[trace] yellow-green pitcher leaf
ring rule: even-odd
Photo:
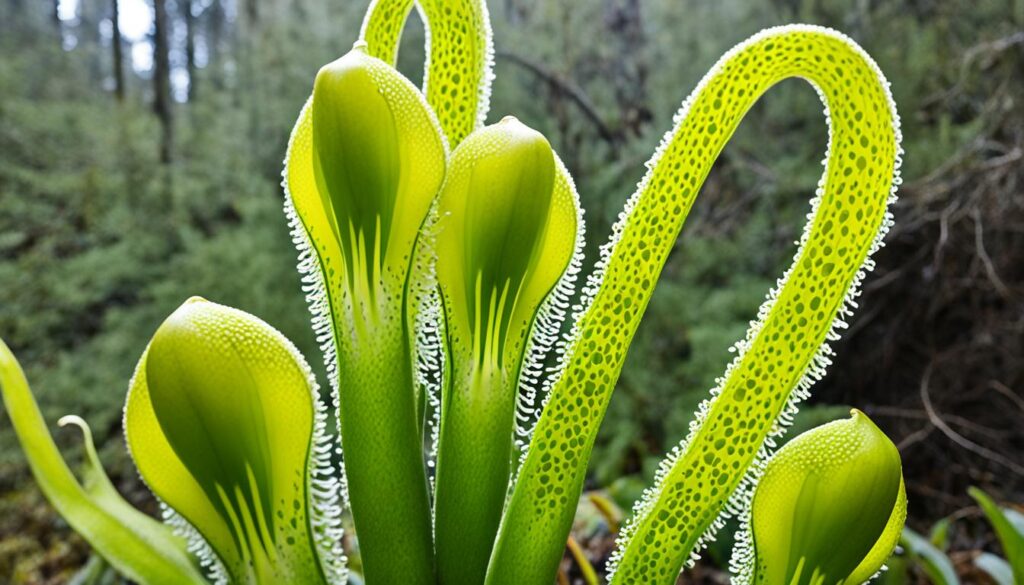
[[[483,125],[489,108],[494,52],[488,11],[485,0],[420,0],[415,3],[423,18],[427,36],[427,60],[425,69],[423,93],[438,116],[444,132],[453,148],[474,130]],[[414,0],[374,0],[368,10],[363,23],[361,38],[368,43],[369,53],[393,65],[397,59],[399,43],[407,18],[414,4]]]
[[[365,574],[370,582],[433,582],[433,553],[430,506],[423,457],[423,393],[417,384],[417,329],[431,271],[424,243],[417,244],[445,174],[447,147],[437,119],[418,90],[388,64],[368,54],[360,42],[350,53],[321,69],[315,81],[313,97],[301,113],[291,138],[285,169],[286,204],[317,336],[322,346],[337,408],[349,502],[357,529]]]
[[[699,412],[688,438],[669,456],[623,533],[612,563],[613,583],[672,584],[684,564],[722,523],[723,513],[741,511],[749,497],[750,471],[766,454],[765,441],[783,428],[796,403],[821,374],[830,354],[826,341],[835,338],[870,260],[891,220],[888,214],[900,157],[898,120],[885,80],[870,57],[845,36],[820,27],[796,26],[767,30],[736,47],[717,63],[682,107],[615,228],[589,284],[566,359],[568,365],[555,386],[541,416],[506,511],[488,572],[487,585],[550,581],[555,574],[571,524],[597,431],[632,339],[664,263],[711,166],[749,108],[766,91],[784,78],[799,77],[811,81],[827,106],[831,130],[826,168],[793,263],[762,307],[745,340],[737,344],[737,357]]]
[[[350,304],[347,317],[354,326],[348,334],[364,336],[388,318],[380,313],[398,302],[407,278],[414,244],[444,174],[444,146],[429,111],[424,108],[419,95],[398,73],[379,60],[368,56],[361,46],[336,61],[323,67],[317,76],[311,104],[312,164],[319,204],[309,215],[321,215],[331,233],[314,235],[316,239],[330,235],[341,253],[338,264],[331,267]]]
[[[906,501],[899,453],[894,444],[862,412],[854,411],[851,418],[832,422],[804,433],[789,442],[768,461],[754,495],[745,535],[739,538],[751,547],[737,581],[743,583],[771,585],[861,584],[877,573],[896,545],[906,513]]]
[[[290,342],[271,326],[247,313],[194,297],[182,305],[159,327],[136,369],[125,411],[125,427],[129,447],[143,480],[163,502],[202,538],[215,576],[235,584],[308,583],[345,583],[344,558],[340,553],[337,484],[329,479],[332,474],[324,408],[320,406],[317,386],[309,366]]]
[[[452,154],[445,183],[438,200],[438,222],[436,230],[437,278],[443,302],[448,364],[441,399],[441,421],[435,493],[435,529],[439,579],[444,583],[475,585],[483,581],[515,461],[512,455],[517,433],[517,399],[524,370],[528,350],[536,350],[551,337],[551,310],[546,311],[548,321],[538,323],[544,302],[569,270],[576,249],[578,222],[576,197],[567,174],[545,138],[510,116],[498,123],[472,133]],[[535,381],[523,380],[524,393]]]
[[[193,584],[198,585],[206,582],[193,559],[187,554],[185,541],[173,534],[169,528],[134,508],[117,493],[98,464],[89,433],[85,434],[87,455],[84,485],[78,481],[61,456],[48,430],[19,364],[7,345],[0,339],[0,388],[4,404],[35,479],[42,492],[62,517],[119,573],[136,582],[158,585]],[[82,420],[64,418],[66,422]],[[83,432],[88,427],[81,422]]]

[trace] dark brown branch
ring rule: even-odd
[[[1024,475],[1024,467],[1004,456],[969,440],[953,430],[933,408],[928,388],[932,372],[933,364],[929,364],[923,375],[920,387],[921,399],[930,422],[952,441],[961,447],[995,463],[999,464],[1019,474]]]
[[[497,51],[496,56],[500,59],[504,59],[528,71],[547,83],[554,89],[571,100],[595,127],[600,137],[614,147],[618,146],[622,138],[603,119],[583,89],[571,81],[565,79],[541,64],[521,55],[506,51]]]

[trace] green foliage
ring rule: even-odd
[[[732,498],[734,511],[744,507],[743,477],[761,454],[765,439],[776,434],[828,362],[827,338],[834,339],[833,322],[844,315],[847,295],[855,294],[864,264],[891,220],[886,211],[900,162],[899,123],[884,80],[865,53],[842,36],[809,26],[766,30],[726,54],[682,107],[675,126],[657,150],[604,251],[601,279],[589,307],[581,314],[566,359],[565,372],[553,386],[513,492],[492,561],[489,582],[537,581],[554,572],[560,557],[552,552],[569,531],[573,510],[565,505],[582,487],[596,429],[607,406],[628,347],[670,249],[711,166],[746,111],[771,86],[790,75],[812,79],[832,114],[833,131],[825,173],[794,263],[763,306],[745,339],[737,344],[738,356],[704,406],[688,438],[666,459],[654,487],[637,507],[634,523],[620,540],[613,582],[659,582],[674,578],[684,563],[722,523],[721,515]],[[846,190],[860,189],[866,198],[849,197]],[[856,101],[845,92],[852,86],[858,87]],[[762,62],[773,62],[772,69],[758,69]],[[818,59],[802,59],[804,54],[818,54]]]
[[[981,553],[974,561],[975,566],[986,573],[994,581],[996,585],[1014,585],[1016,582],[1014,578],[1013,569],[1006,560],[991,553]]]
[[[908,528],[904,528],[899,544],[905,548],[909,557],[921,566],[928,578],[936,585],[959,585],[960,581],[954,568],[949,558],[925,537]]]
[[[192,291],[259,313],[283,330],[309,354],[317,350],[296,291],[299,282],[287,230],[281,225],[276,183],[262,177],[237,116],[211,116],[221,108],[205,102],[196,105],[197,126],[181,133],[183,144],[196,145],[193,158],[186,158],[170,169],[157,163],[157,128],[146,109],[132,104],[116,105],[108,96],[88,88],[80,55],[41,51],[37,53],[14,53],[0,65],[0,118],[0,148],[5,154],[0,164],[0,308],[0,331],[27,365],[37,387],[44,416],[50,421],[72,411],[91,421],[101,446],[118,427],[125,385],[138,352],[159,322]],[[16,452],[11,427],[0,424],[0,476],[6,489],[24,479],[24,463]],[[41,88],[22,82],[45,57],[51,77]],[[119,445],[116,461],[127,464]]]
[[[345,484],[360,532],[363,570],[373,581],[435,580],[430,511],[422,452],[424,403],[431,388],[421,377],[431,364],[442,380],[438,487],[440,579],[457,582],[541,581],[553,575],[572,517],[599,424],[653,286],[700,186],[746,110],[777,80],[798,75],[812,79],[836,115],[825,175],[794,264],[773,292],[688,439],[663,465],[655,488],[646,494],[620,546],[617,580],[669,581],[719,524],[724,507],[778,430],[828,361],[821,347],[863,274],[860,269],[889,224],[886,212],[899,160],[899,125],[882,77],[861,50],[844,37],[817,27],[768,30],[727,54],[688,100],[619,221],[586,288],[555,368],[537,369],[558,336],[575,273],[582,226],[572,183],[543,137],[511,120],[470,135],[449,163],[444,131],[455,143],[481,122],[489,101],[491,47],[486,8],[478,1],[425,14],[432,33],[425,97],[375,53],[392,60],[409,3],[372,4],[361,41],[348,55],[322,68],[292,135],[285,165],[286,208],[334,393],[348,479],[316,485],[329,452],[313,380],[292,346],[266,325],[241,312],[196,300],[187,302],[160,327],[136,371],[126,411],[127,437],[143,477],[173,511],[169,521],[192,540],[214,579],[261,583],[282,580],[335,580],[342,573],[326,567],[343,561],[330,544],[333,534],[314,518],[320,498],[342,498]],[[517,476],[505,467],[522,401],[512,399],[519,385],[529,398],[543,391],[545,405]],[[446,523],[466,505],[484,521],[477,527]],[[169,115],[163,107],[161,159],[168,163],[171,140]],[[493,418],[486,407],[451,408],[468,394],[467,405],[499,396]],[[465,548],[478,549],[467,571],[456,570]],[[60,474],[37,466],[33,471],[44,485]],[[97,522],[85,521],[84,530],[102,544]],[[49,442],[41,416],[35,415],[36,433]],[[155,577],[129,563],[125,566],[146,581]],[[511,474],[508,505],[502,503],[503,486]],[[54,491],[50,496],[59,506],[71,497]],[[467,431],[475,425],[493,435],[478,437]],[[503,463],[476,479],[491,459]],[[843,193],[866,189],[865,201]],[[861,97],[853,100],[841,89],[853,87]],[[681,487],[689,477],[700,492]]]
[[[969,493],[981,507],[985,515],[995,530],[1007,561],[1012,569],[1014,582],[1024,582],[1024,515],[1013,509],[1000,507],[984,492],[977,488],[970,488]],[[992,566],[993,564],[990,560],[987,565]]]
[[[558,328],[552,324],[552,307],[563,301],[547,299],[568,271],[577,246],[579,202],[571,180],[543,136],[510,117],[469,135],[452,153],[445,182],[437,200],[436,273],[447,335],[447,365],[441,395],[434,515],[439,581],[447,583],[480,583],[486,576],[491,547],[479,544],[494,542],[515,461],[518,416],[535,406],[520,403],[519,392],[536,392],[545,379],[532,363],[549,350]]]
[[[389,65],[369,54],[361,42],[345,56],[319,70],[310,105],[303,109],[292,135],[285,165],[287,212],[300,253],[300,270],[312,287],[308,297],[334,393],[341,443],[347,446],[345,465],[353,517],[361,529],[361,549],[364,572],[370,580],[428,582],[434,575],[430,507],[426,471],[423,464],[422,410],[415,386],[416,344],[421,292],[417,286],[422,250],[416,241],[444,177],[448,151],[437,118],[417,89]],[[396,551],[394,540],[404,543]]]
[[[951,532],[954,525],[953,518],[943,518],[933,525],[927,538],[907,527],[903,531],[900,542],[905,554],[891,558],[886,583],[905,583],[909,568],[915,566],[935,585],[959,585],[960,581],[952,559],[947,554]],[[992,525],[1001,547],[1004,558],[992,553],[981,551],[973,560],[974,567],[986,574],[998,585],[1008,585],[1019,582],[1020,556],[1021,547],[1024,542],[1024,517],[1015,509],[1001,507],[984,492],[977,488],[969,488],[969,494],[979,505],[984,515]]]
[[[159,327],[138,365],[125,406],[126,441],[142,477],[155,494],[176,513],[167,521],[179,527],[184,520],[197,534],[188,533],[214,577],[236,583],[267,583],[276,582],[335,583],[344,579],[344,562],[339,543],[338,490],[330,460],[331,441],[326,428],[326,418],[310,368],[291,343],[269,325],[245,313],[194,297],[187,301]]]

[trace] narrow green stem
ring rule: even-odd
[[[454,375],[460,380],[448,392],[442,408],[443,414],[438,454],[435,501],[438,577],[446,585],[477,585],[483,582],[490,554],[498,528],[509,481],[516,392],[515,377],[503,376],[502,371],[478,372],[460,376],[457,368]]]
[[[339,421],[352,513],[356,525],[365,576],[369,584],[386,585],[392,583],[428,585],[435,582],[428,487],[422,455],[423,446],[408,348],[394,340],[408,338],[402,331],[394,331],[400,321],[395,320],[360,339],[358,347],[344,350],[339,357]]]

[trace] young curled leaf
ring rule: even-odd
[[[125,413],[125,427],[129,447],[141,475],[154,493],[199,534],[216,559],[215,575],[232,583],[344,583],[343,557],[337,544],[337,484],[330,481],[329,443],[325,436],[325,414],[319,406],[316,383],[307,364],[291,343],[271,326],[244,312],[193,297],[161,324],[139,364],[129,392]]]
[[[60,424],[71,423],[81,427],[86,444],[86,461],[84,481],[79,482],[61,456],[48,430],[19,364],[6,344],[0,339],[0,393],[32,472],[41,491],[72,528],[86,539],[99,555],[122,575],[134,581],[154,585],[201,584],[206,582],[186,550],[186,543],[158,521],[135,509],[119,495],[100,466],[87,424],[78,417],[63,417]]]
[[[752,505],[750,523],[753,546],[749,582],[755,584],[778,585],[861,584],[878,572],[898,541],[906,514],[906,499],[898,450],[866,415],[854,409],[851,418],[823,425],[796,437],[771,458],[756,489]]]
[[[350,53],[320,69],[311,101],[301,113],[290,142],[285,171],[286,210],[291,220],[315,328],[323,350],[337,406],[351,511],[359,533],[361,556],[368,581],[384,583],[433,583],[433,551],[428,487],[423,460],[423,395],[415,386],[416,330],[422,305],[417,293],[427,287],[421,283],[429,268],[420,262],[427,256],[417,242],[444,176],[447,148],[437,119],[418,90],[392,67],[368,54],[360,42]]]
[[[518,389],[532,329],[543,302],[566,272],[574,253],[578,226],[575,199],[568,175],[558,162],[546,138],[510,117],[472,134],[453,152],[447,177],[438,202],[437,277],[442,297],[447,335],[449,368],[442,394],[440,443],[436,484],[436,531],[439,578],[446,583],[480,584],[485,577],[491,544],[496,534],[512,470]]]

